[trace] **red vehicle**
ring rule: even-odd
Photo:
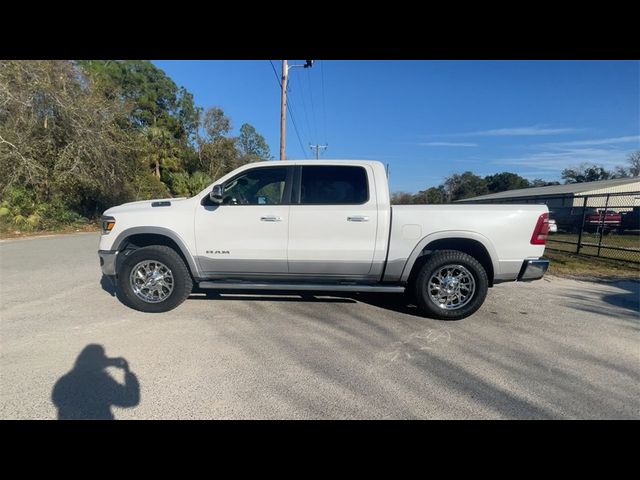
[[[584,230],[591,233],[601,230],[606,233],[612,230],[620,228],[622,221],[622,215],[619,213],[612,210],[598,210],[598,213],[590,214],[585,216]]]

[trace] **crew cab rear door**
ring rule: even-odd
[[[290,274],[297,274],[327,276],[354,276],[367,275],[371,271],[375,247],[378,217],[375,192],[371,189],[373,173],[369,166],[327,165],[297,165],[293,189],[294,193],[289,219],[288,262]]]

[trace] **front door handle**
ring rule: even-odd
[[[278,222],[282,221],[282,217],[276,216],[263,216],[259,219],[262,221],[269,222]]]
[[[367,216],[349,216],[348,218],[347,216],[347,221],[356,222],[365,222],[369,221],[369,217]]]

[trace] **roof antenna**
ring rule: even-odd
[[[388,180],[389,177],[389,163],[387,163],[386,166],[386,174]]]

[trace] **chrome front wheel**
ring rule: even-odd
[[[148,303],[160,303],[167,299],[173,291],[175,282],[171,269],[163,263],[156,260],[145,260],[136,264],[132,269],[130,275],[130,285],[133,292],[138,298]]]

